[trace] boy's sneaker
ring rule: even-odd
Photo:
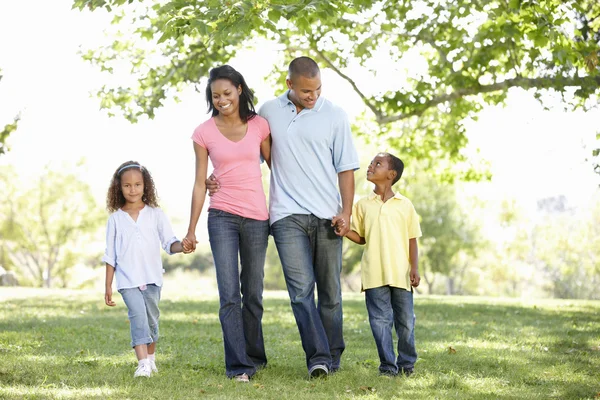
[[[140,363],[137,368],[134,374],[134,377],[150,377],[152,372],[148,363]]]
[[[313,366],[309,369],[309,378],[318,378],[326,376],[329,374],[329,370],[327,366],[318,364]]]
[[[402,373],[407,377],[411,376],[414,372],[414,368],[402,368]]]
[[[380,376],[391,377],[395,377],[399,374],[397,372],[390,370],[380,370],[379,374]]]
[[[158,369],[157,368],[154,360],[149,360],[149,362],[151,373],[158,373]]]
[[[240,382],[247,383],[249,382],[249,378],[248,374],[244,373],[239,375],[238,375],[234,377],[235,381]]]

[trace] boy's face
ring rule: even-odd
[[[373,160],[372,160],[367,169],[367,180],[374,183],[383,183],[387,181],[393,181],[395,171],[390,168],[390,161],[388,156],[383,154],[377,154]]]

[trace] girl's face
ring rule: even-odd
[[[211,83],[212,100],[214,108],[221,114],[225,116],[239,114],[239,96],[241,95],[242,91],[241,85],[236,88],[231,81],[224,79],[218,79]]]
[[[142,200],[144,193],[144,182],[142,172],[136,169],[129,169],[124,171],[121,175],[121,190],[125,199],[127,203],[141,203],[144,201]]]

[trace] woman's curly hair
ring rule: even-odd
[[[114,212],[116,211],[125,205],[126,201],[121,189],[121,175],[126,171],[133,169],[137,169],[142,173],[144,184],[144,193],[141,200],[147,205],[154,207],[159,207],[158,202],[158,195],[152,176],[148,170],[136,161],[127,161],[119,166],[115,171],[112,177],[110,185],[107,194],[107,199],[106,203],[108,212]],[[122,169],[127,166],[130,166],[128,168]]]

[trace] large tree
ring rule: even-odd
[[[21,276],[38,286],[51,287],[57,278],[63,287],[68,284],[69,272],[76,263],[84,263],[86,258],[85,250],[89,234],[96,232],[106,218],[106,213],[98,207],[88,185],[72,173],[55,172],[46,169],[40,177],[29,185],[27,180],[20,179],[11,168],[5,167],[0,170],[0,241],[4,256],[10,258],[10,263],[21,271]]]
[[[241,48],[249,46],[260,36],[280,44],[286,59],[299,54],[310,55],[345,79],[364,102],[371,125],[368,133],[384,136],[390,144],[411,157],[442,160],[449,164],[465,160],[462,150],[466,144],[464,120],[476,117],[484,105],[503,103],[511,87],[528,90],[542,102],[545,93],[556,92],[563,96],[564,106],[569,109],[597,106],[600,83],[598,57],[600,34],[600,3],[596,0],[400,0],[392,1],[300,0],[292,1],[270,0],[166,0],[161,2],[137,0],[74,0],[74,8],[103,8],[115,14],[113,22],[122,31],[109,46],[85,52],[84,57],[108,71],[125,60],[138,82],[132,86],[103,87],[99,91],[103,108],[121,111],[129,120],[136,121],[142,114],[152,118],[165,99],[194,84],[214,65],[226,62]],[[385,91],[370,91],[371,82],[381,77],[383,53],[392,77]],[[474,178],[473,169],[465,169],[466,178]],[[360,70],[361,79],[351,75]],[[265,76],[272,75],[266,65]]]

